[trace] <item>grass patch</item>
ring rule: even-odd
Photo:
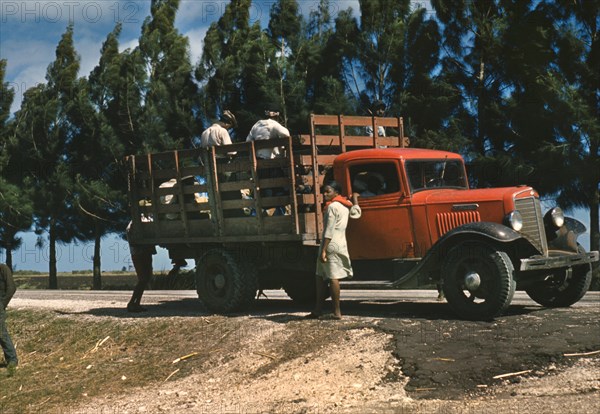
[[[20,364],[14,376],[9,377],[6,368],[0,368],[0,413],[25,412],[47,412],[82,403],[94,396],[123,393],[132,388],[161,383],[176,369],[181,369],[171,378],[176,379],[186,376],[203,367],[211,353],[220,346],[217,340],[223,337],[222,333],[236,328],[226,327],[231,321],[224,317],[218,316],[191,318],[145,319],[95,319],[79,315],[64,315],[45,311],[17,310],[8,313],[8,329],[17,347]],[[193,352],[199,353],[192,358],[173,365],[175,359]]]

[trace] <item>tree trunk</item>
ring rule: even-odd
[[[12,254],[12,250],[9,246],[5,249],[6,253],[6,263],[5,263],[13,272],[13,263]]]
[[[101,258],[100,254],[101,240],[101,231],[99,221],[95,220],[96,225],[95,228],[95,234],[93,264],[93,290],[102,290],[101,273]]]
[[[54,225],[54,220],[51,220],[49,231],[49,289],[58,289],[57,272],[56,247],[56,237]]]

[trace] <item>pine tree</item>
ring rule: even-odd
[[[162,151],[191,146],[193,137],[200,132],[194,116],[194,112],[197,89],[192,77],[192,66],[190,60],[188,39],[179,33],[175,25],[175,19],[180,0],[151,0],[151,16],[144,21],[138,49],[145,63],[148,81],[144,88],[143,102],[144,106],[140,132],[143,137],[145,150]]]
[[[76,98],[76,122],[80,126],[79,133],[68,149],[71,155],[74,172],[74,203],[81,216],[79,227],[82,241],[92,240],[94,244],[93,267],[93,289],[101,289],[101,238],[107,234],[124,229],[129,216],[127,207],[126,182],[123,164],[126,146],[119,136],[123,98],[123,88],[128,88],[121,76],[123,58],[118,51],[118,38],[121,28],[119,23],[108,36],[102,47],[100,61],[90,75],[89,83],[80,79],[80,92]]]
[[[549,135],[537,151],[538,159],[542,160],[539,176],[549,179],[541,180],[550,193],[556,194],[559,205],[567,209],[575,207],[589,209],[590,219],[590,250],[600,250],[600,79],[600,0],[574,1],[544,2],[538,7],[544,9],[556,23],[553,27],[557,28],[556,39],[552,49],[557,51],[556,63],[549,67],[546,72],[540,74],[537,86],[547,91],[542,102],[548,113],[547,120],[550,124]],[[596,287],[600,287],[600,272],[597,262],[594,269]],[[562,166],[558,171],[556,165]]]
[[[263,36],[258,21],[250,27],[250,12],[251,0],[232,0],[226,7],[222,16],[210,25],[205,36],[202,56],[195,69],[195,76],[201,87],[200,95],[202,112],[209,119],[202,119],[206,127],[210,118],[217,117],[225,108],[233,111],[238,121],[238,130],[247,132],[255,120],[254,107],[262,98],[264,90],[263,83],[266,79],[265,70],[265,62],[269,60],[271,54]],[[249,71],[249,65],[254,67],[255,71]]]
[[[309,41],[316,45],[306,60],[315,63],[308,65],[308,87],[307,91],[312,104],[313,111],[317,113],[334,114],[349,114],[354,112],[357,105],[350,93],[352,86],[345,70],[349,60],[348,56],[352,56],[358,34],[358,26],[351,9],[341,10],[331,27],[329,27],[329,1],[322,1],[321,6],[311,16],[308,27]]]
[[[22,239],[16,236],[18,232],[28,230],[32,224],[33,207],[31,201],[31,193],[21,186],[22,179],[21,168],[11,162],[11,153],[14,148],[14,138],[15,122],[10,120],[10,110],[14,97],[14,90],[4,81],[7,61],[3,58],[0,62],[0,247],[6,250],[6,264],[13,269],[12,251],[20,247]]]
[[[79,68],[79,58],[73,46],[73,26],[69,24],[56,49],[56,60],[49,65],[46,76],[47,84],[41,84],[26,91],[21,109],[16,115],[18,150],[14,152],[12,161],[23,167],[24,187],[32,189],[35,212],[36,233],[40,235],[47,230],[49,239],[49,288],[54,289],[58,288],[56,247],[57,243],[66,243],[72,241],[78,234],[77,222],[78,214],[73,203],[73,174],[68,147],[78,134],[79,128],[74,121],[75,96],[79,93],[77,75]]]
[[[436,12],[437,18],[443,26],[443,41],[444,55],[441,68],[443,81],[456,91],[456,95],[462,99],[453,101],[455,106],[446,121],[457,133],[470,139],[471,156],[495,155],[506,150],[506,142],[509,131],[504,114],[506,110],[506,101],[504,97],[506,83],[503,73],[502,58],[504,33],[507,26],[508,14],[504,7],[509,7],[509,3],[496,0],[477,2],[467,0],[432,0],[432,5]]]
[[[273,92],[274,100],[280,107],[283,124],[289,126],[289,117],[293,114],[303,118],[307,111],[303,107],[305,102],[306,82],[305,75],[307,70],[302,67],[305,62],[301,60],[304,54],[300,52],[307,46],[303,34],[304,19],[299,12],[297,0],[280,0],[272,5],[267,33],[276,51],[274,58],[271,62],[271,72],[269,89]],[[295,118],[293,123],[298,124],[299,120]]]
[[[578,0],[573,8],[565,6],[576,20],[577,24],[572,28],[572,32],[563,33],[560,64],[562,70],[569,85],[569,89],[562,89],[567,93],[566,100],[572,108],[574,137],[570,136],[571,147],[569,157],[575,169],[577,178],[570,182],[559,199],[566,207],[579,206],[590,209],[590,250],[600,250],[600,98],[600,2]],[[599,284],[600,276],[597,263],[595,267],[597,285]],[[578,51],[579,59],[571,61],[573,51]]]

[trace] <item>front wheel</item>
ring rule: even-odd
[[[244,310],[253,303],[258,286],[257,276],[253,266],[246,265],[232,253],[224,249],[218,248],[207,252],[196,261],[196,288],[200,299],[210,311],[217,313],[227,313]]]
[[[443,292],[450,306],[461,318],[475,320],[489,320],[499,315],[509,306],[514,294],[516,284],[513,278],[514,268],[508,255],[504,252],[496,250],[490,246],[485,245],[461,244],[451,250],[444,262],[442,270]]]
[[[585,264],[551,274],[543,281],[535,284],[527,288],[526,292],[530,298],[539,304],[546,307],[568,307],[579,301],[585,294],[590,286],[592,278],[592,269],[591,264]],[[579,245],[579,253],[585,253],[585,250]]]

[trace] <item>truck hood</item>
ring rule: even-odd
[[[450,189],[435,189],[418,192],[413,195],[411,201],[413,208],[413,218],[422,229],[427,226],[430,239],[426,241],[432,245],[447,232],[458,226],[473,222],[487,222],[502,223],[506,215],[515,209],[515,199],[535,196],[538,194],[530,187],[521,186],[517,187],[491,188],[470,190]]]
[[[512,199],[518,196],[529,197],[538,195],[530,186],[518,186],[516,187],[490,188],[466,190],[460,189],[436,189],[420,191],[412,195],[412,204],[415,205],[423,204],[427,205],[438,204],[472,203],[501,202],[511,202]]]

